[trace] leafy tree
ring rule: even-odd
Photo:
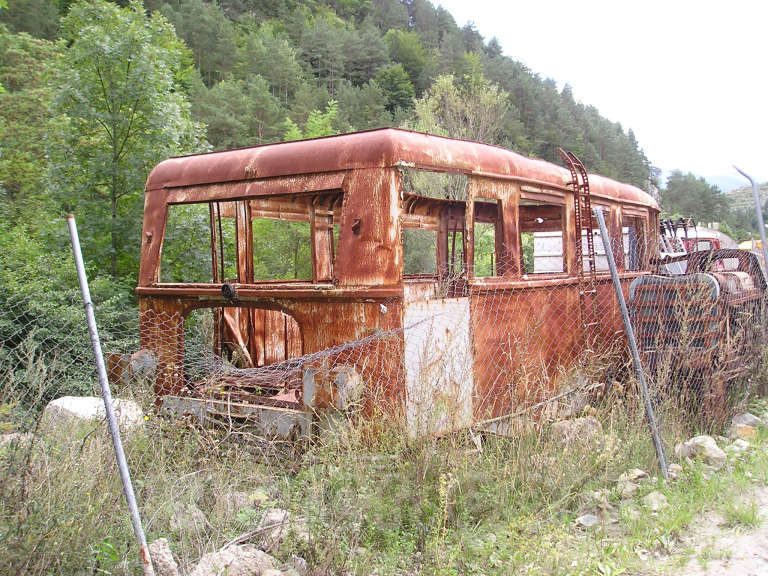
[[[241,37],[238,52],[238,63],[236,67],[236,72],[239,78],[247,78],[253,75],[260,75],[268,82],[273,96],[279,99],[283,105],[287,104],[301,84],[304,74],[298,59],[298,52],[286,35],[278,30],[277,26],[270,22],[264,22],[257,28],[250,30]]]
[[[495,144],[499,144],[504,136],[505,118],[510,110],[509,98],[507,93],[478,74],[458,84],[453,76],[447,75],[438,77],[424,97],[416,102],[416,129],[437,134]]]
[[[728,207],[727,199],[716,186],[710,185],[701,177],[675,170],[670,175],[667,180],[666,187],[661,194],[661,202],[664,212],[671,215],[679,215],[693,218],[697,221],[719,221],[727,211]]]
[[[168,156],[200,149],[201,127],[190,119],[189,105],[177,82],[184,60],[184,48],[168,22],[157,12],[147,19],[140,2],[134,0],[124,9],[103,0],[75,3],[62,21],[63,36],[70,43],[61,60],[57,83],[59,92],[54,106],[62,121],[59,130],[47,143],[51,162],[50,174],[54,193],[69,207],[80,207],[87,218],[88,230],[84,237],[93,241],[91,247],[101,256],[108,255],[110,274],[133,273],[138,252],[138,221],[143,184],[151,166]],[[131,256],[125,267],[118,271],[118,255],[125,247]],[[108,248],[103,249],[105,232]]]
[[[322,109],[331,98],[329,93],[324,85],[318,86],[309,82],[303,82],[297,91],[290,109],[290,118],[299,125],[303,125],[307,120],[310,114],[313,110]]]
[[[407,29],[409,25],[409,16],[407,7],[398,0],[371,0],[370,21],[383,32],[393,29]]]
[[[330,100],[327,105],[325,111],[317,110],[313,110],[309,115],[305,124],[303,132],[291,119],[286,120],[284,127],[284,140],[288,141],[293,140],[298,140],[304,138],[315,138],[337,134],[338,132],[333,125],[336,120],[338,112],[338,103],[334,100]]]
[[[313,25],[308,28],[301,40],[302,55],[309,64],[313,74],[320,80],[324,82],[329,93],[333,98],[337,86],[344,73],[346,58],[344,47],[345,40],[347,33],[342,21],[328,17],[318,16],[314,21]]]
[[[26,32],[33,36],[51,40],[55,38],[58,26],[59,14],[57,3],[53,0],[13,0],[9,8],[6,4],[5,9],[0,6],[0,21],[5,22],[12,32]]]
[[[178,3],[164,5],[161,11],[174,26],[178,35],[182,38],[192,50],[194,58],[203,79],[209,86],[226,75],[231,70],[237,49],[234,26],[215,1],[209,3],[202,0],[178,0]]]
[[[343,82],[338,91],[339,101],[339,123],[344,127],[344,131],[364,130],[392,125],[392,117],[387,110],[387,97],[374,79],[362,86],[358,87]]]
[[[50,83],[52,65],[58,53],[58,47],[49,41],[34,38],[25,33],[12,34],[0,25],[0,83],[8,89],[0,94],[0,175],[0,183],[5,189],[10,221],[26,221],[29,228],[36,224],[36,219],[25,217],[38,214],[45,204],[44,183],[43,175],[47,166],[45,150],[45,138],[51,113],[50,108],[54,93]]]
[[[428,66],[428,55],[421,43],[418,34],[411,31],[391,30],[384,36],[384,41],[388,44],[390,57],[396,62],[401,64],[408,75],[417,93],[420,94],[426,86],[427,80],[425,73]]]
[[[208,139],[214,149],[226,149],[273,142],[280,140],[286,115],[280,103],[272,94],[266,80],[260,76],[252,76],[247,80],[225,80],[208,89],[203,86],[195,99],[193,109],[195,116],[208,125]]]
[[[380,69],[387,64],[389,60],[386,46],[382,38],[374,27],[369,25],[363,25],[361,30],[350,29],[345,39],[343,50],[346,55],[345,68],[345,78],[349,79],[354,85],[360,85],[370,81]]]
[[[381,88],[386,99],[386,109],[393,113],[399,109],[409,109],[413,106],[414,88],[407,73],[401,64],[397,64],[381,70],[375,77],[376,82]]]

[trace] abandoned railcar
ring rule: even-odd
[[[395,129],[379,130],[170,159],[156,166],[147,180],[139,281],[141,345],[157,358],[156,392],[166,406],[206,418],[216,414],[250,420],[269,434],[309,434],[313,411],[361,404],[366,413],[402,414],[412,429],[446,430],[510,413],[526,401],[546,398],[579,355],[609,348],[622,340],[623,332],[601,244],[592,227],[590,206],[602,206],[615,243],[614,251],[625,290],[634,278],[651,273],[653,254],[657,254],[658,206],[654,199],[636,187],[587,173],[566,154],[570,169],[522,156],[503,148]],[[208,372],[193,370],[188,332],[192,318],[207,326]]]

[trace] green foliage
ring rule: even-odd
[[[679,215],[693,218],[697,221],[719,221],[727,210],[727,200],[718,188],[709,184],[702,178],[690,173],[683,174],[679,171],[673,171],[668,178],[666,187],[662,192],[662,205],[666,213],[670,215]]]
[[[310,229],[309,222],[290,222],[265,219],[254,219],[253,223],[254,245],[254,277],[261,279],[312,279]]]
[[[334,100],[330,100],[324,112],[316,109],[311,111],[305,124],[303,132],[292,120],[288,119],[284,124],[284,132],[283,139],[287,141],[305,138],[315,138],[333,135],[338,133],[333,125],[336,119],[338,112],[338,102]]]
[[[238,56],[238,62],[235,67],[235,72],[239,78],[247,79],[253,75],[260,75],[268,82],[273,96],[279,100],[282,105],[286,105],[294,96],[302,81],[304,73],[298,58],[298,53],[287,35],[279,29],[275,22],[263,22],[259,27],[250,29],[242,35],[239,41]]]
[[[413,105],[413,100],[415,92],[413,85],[407,73],[401,64],[397,64],[383,69],[376,75],[375,79],[377,83],[381,88],[386,99],[386,109],[393,113],[399,109],[410,109]]]
[[[510,110],[508,94],[496,85],[487,81],[479,72],[459,83],[451,76],[441,76],[436,79],[425,96],[416,102],[416,130],[458,138],[473,140],[494,144],[500,144],[504,135],[505,120]]]
[[[92,366],[91,346],[71,251],[67,246],[53,251],[44,243],[31,237],[21,226],[14,226],[0,235],[0,284],[4,287],[0,294],[0,340],[5,344],[0,353],[1,375],[5,386],[13,385],[18,393],[23,394],[24,405],[27,410],[39,410],[52,398],[68,394],[90,394],[96,382]],[[135,343],[137,320],[128,286],[113,279],[95,274],[95,269],[90,267],[92,299],[96,308],[101,341],[106,350],[127,349]],[[49,380],[45,392],[34,392],[35,378],[44,377]],[[46,221],[47,226],[65,228],[65,222],[60,218]],[[82,377],[84,372],[91,375],[90,379]]]
[[[208,126],[208,140],[214,149],[220,150],[274,142],[280,139],[286,113],[263,77],[256,75],[250,75],[247,80],[230,79],[221,81],[210,88],[201,87],[196,95],[193,111],[196,117]]]
[[[343,21],[331,16],[318,15],[304,33],[301,40],[302,54],[314,76],[324,84],[332,98],[344,72],[347,54],[344,50],[346,31]]]
[[[57,31],[59,19],[59,13],[57,4],[55,0],[13,0],[9,8],[6,4],[4,11],[0,4],[0,22],[5,22],[12,32],[26,32],[33,36],[51,40],[55,38]]]
[[[383,37],[389,48],[389,54],[393,61],[402,65],[417,93],[420,94],[427,85],[426,73],[429,62],[428,54],[422,45],[418,34],[411,31],[391,30]]]
[[[342,82],[338,92],[339,108],[338,125],[342,126],[342,131],[364,130],[388,126],[392,125],[392,117],[387,108],[387,98],[375,79],[361,86],[354,86],[346,82]]]
[[[53,140],[49,140],[50,176],[56,195],[64,205],[79,210],[89,232],[86,245],[100,262],[107,256],[111,275],[135,273],[137,263],[141,192],[149,169],[162,158],[200,149],[201,127],[190,119],[189,105],[177,81],[185,62],[185,49],[176,37],[171,25],[157,12],[147,19],[140,3],[135,0],[124,9],[103,0],[75,3],[62,21],[62,36],[70,43],[61,60],[57,80],[58,93],[54,106],[60,120]],[[129,259],[118,267],[118,253],[127,254]]]
[[[44,182],[44,176],[47,165],[45,150],[45,141],[51,113],[50,108],[55,92],[50,84],[52,64],[58,55],[58,47],[50,42],[32,37],[25,33],[15,34],[0,26],[0,85],[7,87],[0,95],[0,185],[5,189],[8,213],[14,221],[26,221],[30,226],[34,225],[36,215],[43,206],[47,197]]]
[[[177,3],[165,4],[160,11],[174,26],[176,32],[192,50],[196,64],[204,81],[209,85],[224,77],[232,67],[237,48],[234,26],[215,1],[210,3],[201,0],[181,0]]]

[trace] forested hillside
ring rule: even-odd
[[[62,214],[72,210],[78,215],[86,257],[116,293],[128,293],[137,273],[143,183],[153,164],[169,156],[394,125],[502,145],[527,155],[555,161],[558,145],[574,151],[590,169],[645,188],[649,180],[649,163],[631,131],[603,118],[595,108],[575,101],[568,85],[559,92],[556,85],[505,55],[496,39],[486,40],[471,26],[459,27],[449,13],[425,0],[277,0],[224,0],[219,3],[194,0],[124,2],[49,0],[11,0],[0,11],[0,131],[4,275],[43,279],[54,271],[39,258],[67,257]]]

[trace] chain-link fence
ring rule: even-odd
[[[551,272],[553,257],[562,259],[562,241],[545,233],[532,235],[531,271],[516,282],[504,283],[492,275],[469,282],[463,266],[434,278],[413,276],[405,280],[405,299],[384,298],[370,303],[363,313],[375,316],[379,326],[363,336],[315,350],[307,349],[322,338],[322,328],[294,318],[288,305],[283,310],[251,304],[196,308],[185,313],[117,309],[108,303],[96,310],[110,378],[118,394],[130,394],[137,381],[152,384],[157,393],[177,398],[177,412],[188,411],[192,400],[210,401],[204,415],[253,424],[255,407],[306,412],[293,434],[309,435],[312,419],[322,412],[355,412],[360,418],[393,417],[416,434],[443,432],[473,426],[507,433],[521,416],[542,422],[574,415],[615,384],[625,387],[629,377],[627,348],[620,313],[599,236],[595,236],[596,275],[573,278]],[[687,275],[668,275],[623,271],[622,280],[645,369],[657,402],[672,401],[702,418],[698,424],[721,423],[732,405],[746,397],[759,359],[764,328],[765,279],[754,255],[749,252],[724,250],[695,253],[677,259],[687,265]],[[80,295],[74,287],[65,294],[5,297],[0,320],[3,399],[11,426],[29,429],[45,403],[58,396],[92,394],[98,389]],[[646,246],[633,245],[625,230],[620,250],[613,250],[619,263],[648,258]],[[333,317],[344,323],[345,307],[329,301],[312,305],[329,308]],[[488,261],[488,272],[504,268],[504,263]]]

